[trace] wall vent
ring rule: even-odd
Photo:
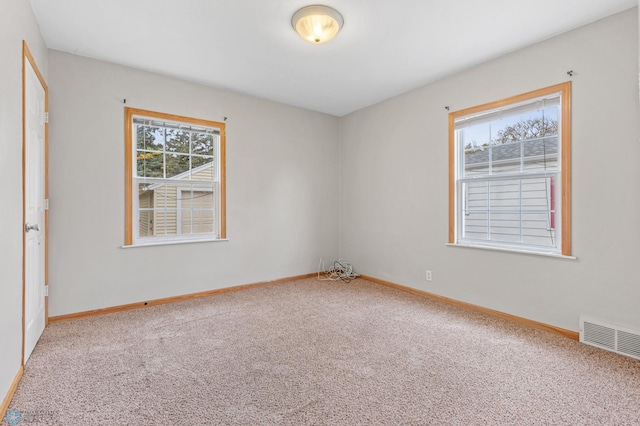
[[[627,329],[611,324],[580,316],[580,342],[624,355],[640,360],[640,332]]]

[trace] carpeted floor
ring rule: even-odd
[[[358,279],[349,284],[309,279],[172,304],[49,325],[32,355],[10,408],[20,411],[25,424],[36,419],[40,424],[92,425],[640,425],[640,361],[593,348],[568,339],[460,309]]]

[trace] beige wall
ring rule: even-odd
[[[337,259],[338,118],[330,116],[57,51],[49,51],[51,208],[50,215],[50,312],[52,316],[304,274],[315,271],[319,257]],[[227,241],[123,249],[124,239],[124,98],[127,106],[216,121],[226,118],[227,210]]]
[[[26,40],[32,54],[46,80],[47,70],[47,53],[28,0],[3,0],[0,15],[0,183],[0,272],[0,384],[0,404],[21,366],[22,339],[22,171],[22,41]],[[2,419],[5,413],[0,413]]]
[[[638,11],[633,9],[489,62],[345,117],[340,121],[341,161],[340,255],[353,262],[357,271],[401,284],[568,329],[578,331],[578,315],[585,314],[640,329],[638,276],[634,269],[640,257],[640,199],[638,69]],[[573,70],[573,252],[578,261],[446,246],[448,235],[448,172],[447,105],[454,111],[567,81],[567,70]],[[425,282],[426,269],[433,271],[433,282]]]

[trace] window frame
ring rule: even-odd
[[[452,245],[498,249],[511,251],[572,256],[571,237],[571,81],[555,85],[492,102],[449,113],[448,117],[449,123],[449,231],[448,242]],[[554,199],[556,205],[560,204],[560,240],[559,251],[546,249],[533,249],[527,246],[516,243],[498,243],[489,241],[470,244],[465,242],[461,242],[459,216],[463,206],[458,205],[458,182],[460,170],[459,165],[461,160],[459,156],[460,149],[457,145],[455,125],[456,120],[463,117],[493,110],[507,109],[511,106],[541,97],[551,95],[559,92],[560,102],[559,119],[561,126],[559,135],[560,139],[560,200]]]
[[[226,136],[225,123],[134,108],[125,107],[125,247],[132,246],[140,246],[162,244],[177,244],[193,242],[226,240]],[[136,156],[134,152],[137,146],[134,140],[133,134],[134,126],[133,121],[134,117],[141,117],[191,125],[219,128],[219,144],[214,162],[218,170],[219,180],[212,180],[213,184],[219,194],[218,199],[213,201],[218,207],[213,216],[219,220],[219,233],[190,234],[171,236],[145,237],[143,241],[133,235],[137,227],[134,223],[137,217],[134,207],[138,204],[134,199],[134,178],[136,171]]]

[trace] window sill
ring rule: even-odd
[[[524,249],[511,248],[495,247],[480,245],[471,244],[465,243],[447,243],[446,245],[450,247],[456,247],[494,251],[513,253],[519,254],[534,255],[539,256],[556,258],[570,260],[578,260],[578,258],[574,256],[568,256],[557,253],[546,252],[542,252]]]
[[[156,246],[172,245],[187,244],[196,243],[213,242],[230,241],[226,238],[222,239],[218,239],[211,238],[207,239],[182,240],[170,241],[164,241],[150,242],[140,243],[132,245],[124,245],[120,247],[124,249],[134,248]]]

